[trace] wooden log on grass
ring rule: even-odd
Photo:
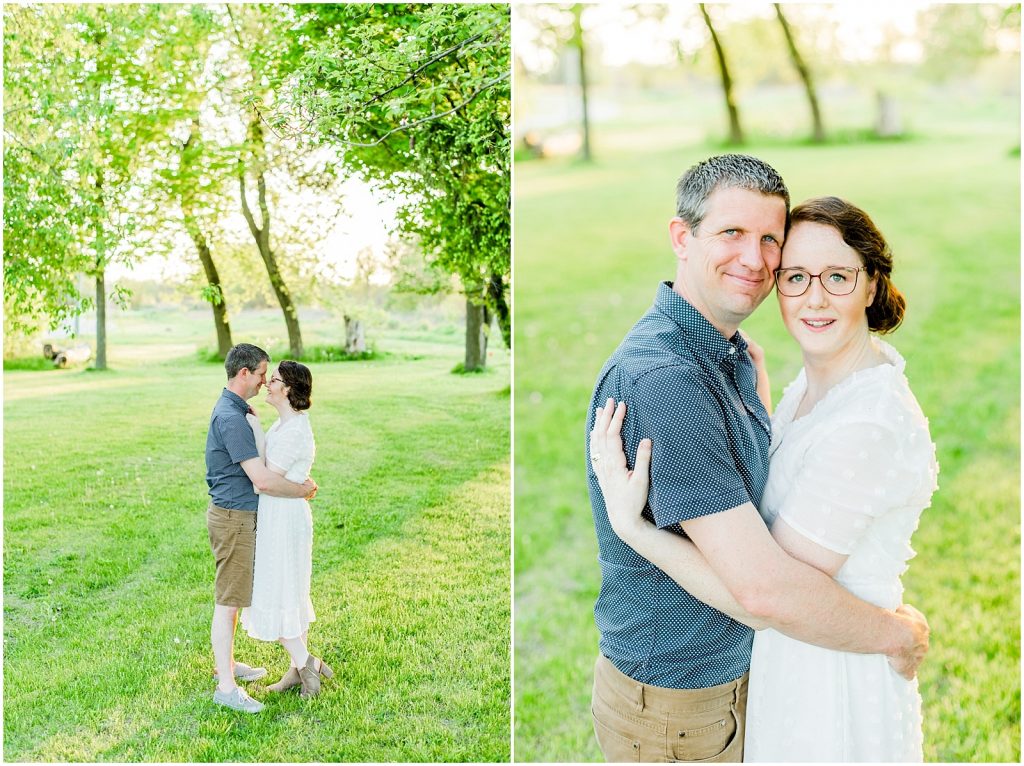
[[[70,365],[83,364],[87,363],[92,357],[92,350],[90,346],[82,344],[65,350],[58,351],[54,349],[55,353],[53,357],[54,366],[60,368],[65,368]]]

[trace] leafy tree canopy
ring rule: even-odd
[[[379,187],[399,192],[406,201],[398,213],[404,231],[416,234],[434,266],[459,276],[468,294],[484,298],[485,285],[510,273],[510,37],[508,5],[432,4],[313,5],[295,7],[299,17],[291,34],[304,51],[295,72],[288,121],[291,129],[312,130],[319,139],[337,145],[342,160]]]

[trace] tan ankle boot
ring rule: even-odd
[[[317,667],[319,674],[325,678],[330,679],[334,678],[334,672],[331,667],[324,662],[321,658],[316,658]]]
[[[301,683],[301,690],[300,697],[304,699],[315,696],[320,691],[320,675],[318,666],[319,660],[313,656],[309,655],[304,667],[298,669],[298,673]]]
[[[304,698],[314,696],[318,693],[320,686],[320,676],[330,679],[334,677],[334,672],[331,667],[321,659],[309,654],[305,667],[298,671],[302,683],[303,689],[300,695]],[[315,678],[315,682],[311,683],[306,680]],[[309,688],[314,690],[307,692],[307,682],[309,684]]]
[[[290,667],[288,671],[284,674],[280,680],[274,684],[267,686],[265,690],[273,692],[283,692],[301,684],[301,680],[298,669],[294,667]]]

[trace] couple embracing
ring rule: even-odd
[[[311,406],[312,378],[309,368],[295,361],[282,361],[267,381],[269,354],[252,344],[238,344],[229,351],[225,363],[228,381],[211,415],[206,447],[207,482],[211,499],[207,512],[209,539],[216,564],[215,601],[211,637],[216,666],[214,702],[236,710],[257,714],[264,706],[236,684],[238,680],[251,681],[264,677],[268,671],[233,661],[233,639],[238,618],[252,638],[279,642],[290,656],[291,666],[279,681],[265,690],[278,693],[300,686],[302,698],[314,697],[320,690],[320,677],[332,678],[332,668],[307,650],[308,625],[315,620],[310,594],[312,543],[312,519],[308,502],[317,493],[317,485],[309,476],[316,447],[306,411]],[[278,411],[279,418],[264,436],[257,415],[246,402],[256,396],[264,385],[267,389],[266,401]]]
[[[814,198],[789,209],[789,192],[777,171],[754,157],[724,154],[699,163],[682,175],[669,231],[677,262],[675,281],[660,284],[653,307],[635,325],[598,375],[587,424],[589,485],[603,580],[594,613],[601,639],[593,690],[593,723],[599,744],[608,761],[922,761],[921,703],[914,677],[928,646],[929,628],[923,614],[902,603],[901,577],[913,552],[909,540],[936,486],[937,466],[926,420],[908,386],[902,356],[875,335],[895,330],[906,303],[891,281],[892,252],[867,213],[837,197]],[[804,367],[784,393],[773,416],[763,351],[738,329],[775,287],[784,325],[802,350]]]

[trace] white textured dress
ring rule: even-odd
[[[914,554],[909,541],[937,485],[938,467],[926,420],[904,377],[904,360],[890,345],[873,339],[890,363],[856,372],[832,388],[809,414],[792,420],[807,387],[804,371],[788,386],[774,416],[769,478],[762,500],[762,513],[770,525],[778,517],[807,538],[849,558],[834,579],[858,597],[885,608],[896,608],[902,601],[901,575]],[[921,700],[916,681],[908,682],[892,670],[885,656],[837,652],[800,642],[769,628],[755,633],[751,664],[744,761],[782,762],[922,762]]]
[[[253,638],[271,641],[281,638],[295,638],[306,632],[315,615],[310,597],[312,546],[312,517],[308,502],[300,498],[283,498],[260,494],[258,509],[252,604],[243,609],[240,618],[242,625]],[[285,478],[296,483],[305,481],[313,464],[315,445],[308,415],[303,412],[283,423],[278,419],[266,433],[266,460],[269,468],[285,469]]]

